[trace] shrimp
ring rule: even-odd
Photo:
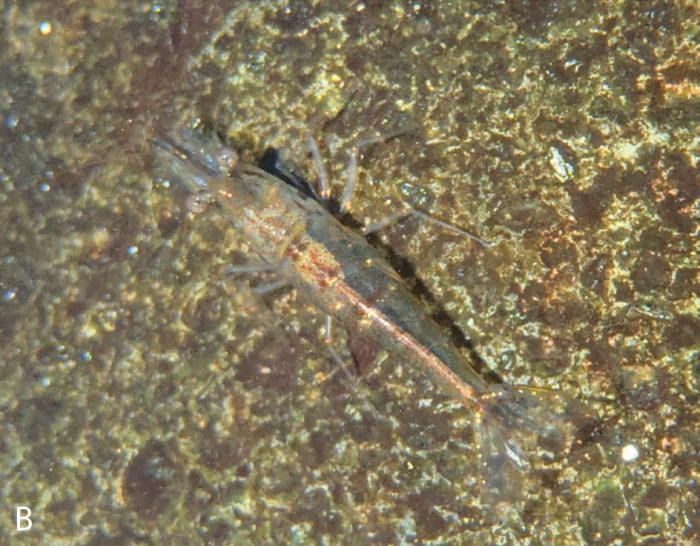
[[[361,235],[339,222],[306,187],[296,187],[252,165],[241,162],[235,151],[214,140],[206,140],[193,129],[177,129],[151,140],[157,154],[167,166],[171,177],[193,193],[205,196],[233,228],[242,234],[252,251],[288,285],[350,331],[366,336],[392,355],[425,371],[443,390],[478,415],[477,430],[483,442],[484,459],[503,458],[515,469],[529,468],[529,451],[545,445],[555,451],[562,450],[571,437],[571,417],[579,418],[582,412],[562,393],[502,384],[491,384],[471,366],[467,358],[433,319],[396,272]]]

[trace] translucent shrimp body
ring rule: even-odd
[[[151,140],[172,178],[192,191],[205,192],[231,226],[243,235],[251,248],[284,281],[349,330],[370,338],[392,355],[425,371],[450,395],[482,416],[483,437],[508,459],[514,467],[527,467],[526,444],[532,443],[521,438],[523,432],[536,438],[559,436],[564,431],[542,401],[544,391],[490,384],[472,368],[467,359],[407,287],[396,272],[363,237],[342,224],[314,198],[256,167],[236,161],[235,152],[216,142],[204,141],[193,131],[187,129],[168,132],[166,137]]]

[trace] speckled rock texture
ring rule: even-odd
[[[700,540],[700,231],[700,8],[691,0],[348,1],[58,2],[4,2],[0,38],[0,488],[2,544],[523,544],[697,544]],[[331,342],[352,373],[335,365],[323,340],[324,316],[290,291],[263,292],[272,276],[230,275],[229,266],[255,263],[247,244],[212,210],[192,215],[181,189],[165,183],[147,140],[162,127],[199,122],[254,161],[268,146],[279,150],[285,165],[313,181],[315,174],[306,134],[318,141],[338,196],[342,190],[349,148],[358,140],[402,132],[398,137],[360,149],[358,187],[349,210],[361,224],[383,219],[404,202],[487,239],[490,248],[416,218],[380,232],[378,242],[404,259],[494,375],[506,382],[557,390],[586,404],[599,420],[598,429],[560,457],[518,475],[518,488],[490,502],[479,492],[484,460],[472,427],[474,412],[453,402],[411,365],[381,352],[360,359],[339,327]],[[18,505],[32,508],[33,528],[19,534],[11,517]]]

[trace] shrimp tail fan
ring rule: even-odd
[[[481,448],[482,496],[489,504],[512,500],[522,493],[524,480],[538,469],[553,468],[564,461],[574,445],[593,437],[598,422],[584,405],[561,392],[517,386],[493,385],[481,398],[481,414],[476,428]]]

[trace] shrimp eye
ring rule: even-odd
[[[216,162],[218,167],[220,171],[228,173],[230,171],[235,168],[239,160],[239,155],[234,151],[229,149],[225,149],[218,152],[216,156]]]

